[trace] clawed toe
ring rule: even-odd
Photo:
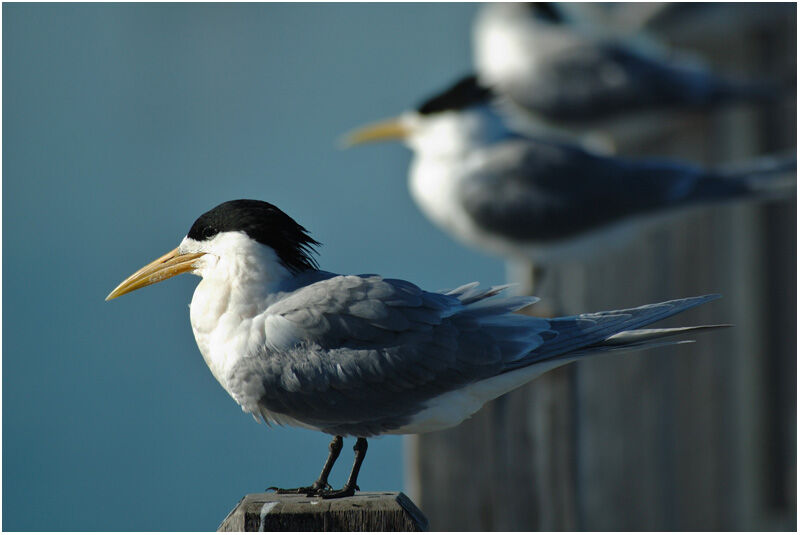
[[[329,446],[329,456],[318,479],[311,486],[288,489],[276,487],[270,487],[266,490],[271,490],[278,494],[303,494],[307,497],[320,497],[324,499],[333,499],[353,496],[356,490],[361,490],[356,483],[357,477],[368,447],[366,439],[362,437],[358,438],[353,448],[355,454],[353,466],[346,484],[340,489],[334,491],[327,481],[334,463],[342,449],[342,437],[337,435],[333,439]]]
[[[355,488],[349,487],[344,487],[338,490],[324,490],[314,495],[326,499],[332,499],[348,497],[353,496],[358,488],[357,485]]]
[[[332,487],[326,482],[317,481],[310,486],[286,489],[272,486],[265,490],[271,490],[278,494],[304,494],[307,496],[315,496],[322,492],[332,490]]]
[[[306,487],[292,488],[286,489],[272,486],[266,489],[268,491],[273,491],[277,494],[304,494],[313,491],[313,487]]]

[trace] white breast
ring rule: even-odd
[[[263,349],[269,346],[266,327],[267,306],[276,299],[275,288],[292,276],[281,264],[273,250],[249,239],[242,233],[225,233],[218,236],[219,243],[210,244],[221,254],[208,254],[201,258],[195,273],[203,277],[194,293],[190,309],[190,321],[198,347],[213,375],[228,393],[248,412],[258,413],[258,400],[264,395],[257,359],[264,354]]]
[[[196,289],[190,308],[190,319],[196,341],[206,363],[214,376],[226,390],[229,390],[225,380],[227,372],[240,358],[253,353],[256,348],[265,343],[263,323],[256,321],[259,317],[244,313],[230,297],[230,289],[222,285],[216,285],[213,281],[203,280]]]
[[[453,234],[462,234],[467,232],[470,223],[462,207],[458,201],[458,186],[460,182],[462,173],[462,166],[455,162],[448,159],[431,157],[414,157],[411,166],[409,180],[409,186],[412,197],[426,216]]]
[[[482,161],[482,149],[476,148],[470,154],[453,158],[419,155],[412,161],[409,179],[409,186],[412,197],[426,216],[465,245],[503,256],[527,257],[535,246],[511,241],[502,236],[491,233],[477,224],[464,208],[459,190],[476,168],[480,168]]]
[[[508,84],[515,85],[526,80],[533,80],[537,75],[542,62],[571,48],[583,44],[582,39],[572,32],[566,32],[552,24],[538,22],[530,16],[525,7],[515,4],[491,4],[484,8],[477,19],[474,29],[474,57],[477,70],[484,80],[501,88]]]

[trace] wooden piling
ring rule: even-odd
[[[425,516],[405,494],[397,492],[358,492],[352,497],[327,500],[296,495],[281,495],[273,493],[248,494],[238,503],[216,530],[222,532],[266,531],[427,531],[428,522]]]

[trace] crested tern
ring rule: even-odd
[[[473,55],[476,70],[481,81],[507,98],[514,107],[533,112],[534,118],[562,127],[584,127],[594,122],[640,111],[682,108],[699,109],[739,100],[761,100],[774,97],[774,89],[767,84],[737,80],[721,76],[697,59],[683,54],[678,56],[642,36],[614,35],[600,27],[575,18],[559,3],[536,2],[532,3],[489,3],[480,9],[473,26]]]
[[[347,145],[389,140],[402,140],[414,152],[409,172],[409,186],[412,197],[427,217],[464,244],[508,258],[534,261],[542,267],[553,262],[574,259],[594,250],[617,246],[642,229],[642,223],[654,222],[687,207],[737,199],[777,197],[795,193],[796,155],[763,157],[738,166],[708,170],[680,161],[651,158],[632,159],[598,154],[575,144],[540,136],[524,135],[509,126],[497,109],[495,93],[470,75],[439,94],[397,118],[360,128],[347,137]]]
[[[185,272],[201,276],[190,305],[190,322],[199,350],[215,378],[245,411],[266,422],[311,428],[334,436],[321,476],[309,487],[276,490],[333,498],[352,495],[357,488],[357,477],[367,449],[367,438],[378,435],[423,433],[455,426],[478,410],[484,403],[528,382],[547,371],[589,355],[683,342],[663,339],[712,326],[655,329],[643,327],[716,298],[712,295],[675,300],[628,309],[546,319],[512,313],[537,300],[532,297],[507,297],[500,295],[504,285],[481,290],[475,282],[444,292],[428,292],[407,281],[372,275],[340,275],[319,270],[313,254],[318,243],[295,221],[272,204],[254,200],[234,200],[219,205],[197,218],[177,248],[135,272],[109,294],[108,300]],[[356,437],[354,465],[345,486],[332,490],[327,479],[346,435]]]

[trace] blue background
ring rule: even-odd
[[[475,280],[494,284],[504,280],[503,262],[459,246],[426,221],[410,200],[405,181],[410,153],[398,143],[340,151],[336,142],[346,130],[408,109],[470,69],[469,30],[476,5],[337,5],[3,4],[3,530],[213,530],[244,493],[262,491],[267,485],[306,485],[316,477],[327,452],[328,436],[298,429],[264,427],[242,412],[214,380],[197,351],[188,320],[188,304],[197,279],[186,275],[106,304],[106,294],[132,271],[176,246],[197,216],[223,200],[253,197],[273,202],[303,224],[324,244],[319,261],[325,270],[352,273],[374,272],[407,279],[433,291]],[[364,490],[395,490],[403,487],[403,442],[398,436],[373,440],[359,483]],[[351,440],[332,477],[341,484],[349,469]]]

